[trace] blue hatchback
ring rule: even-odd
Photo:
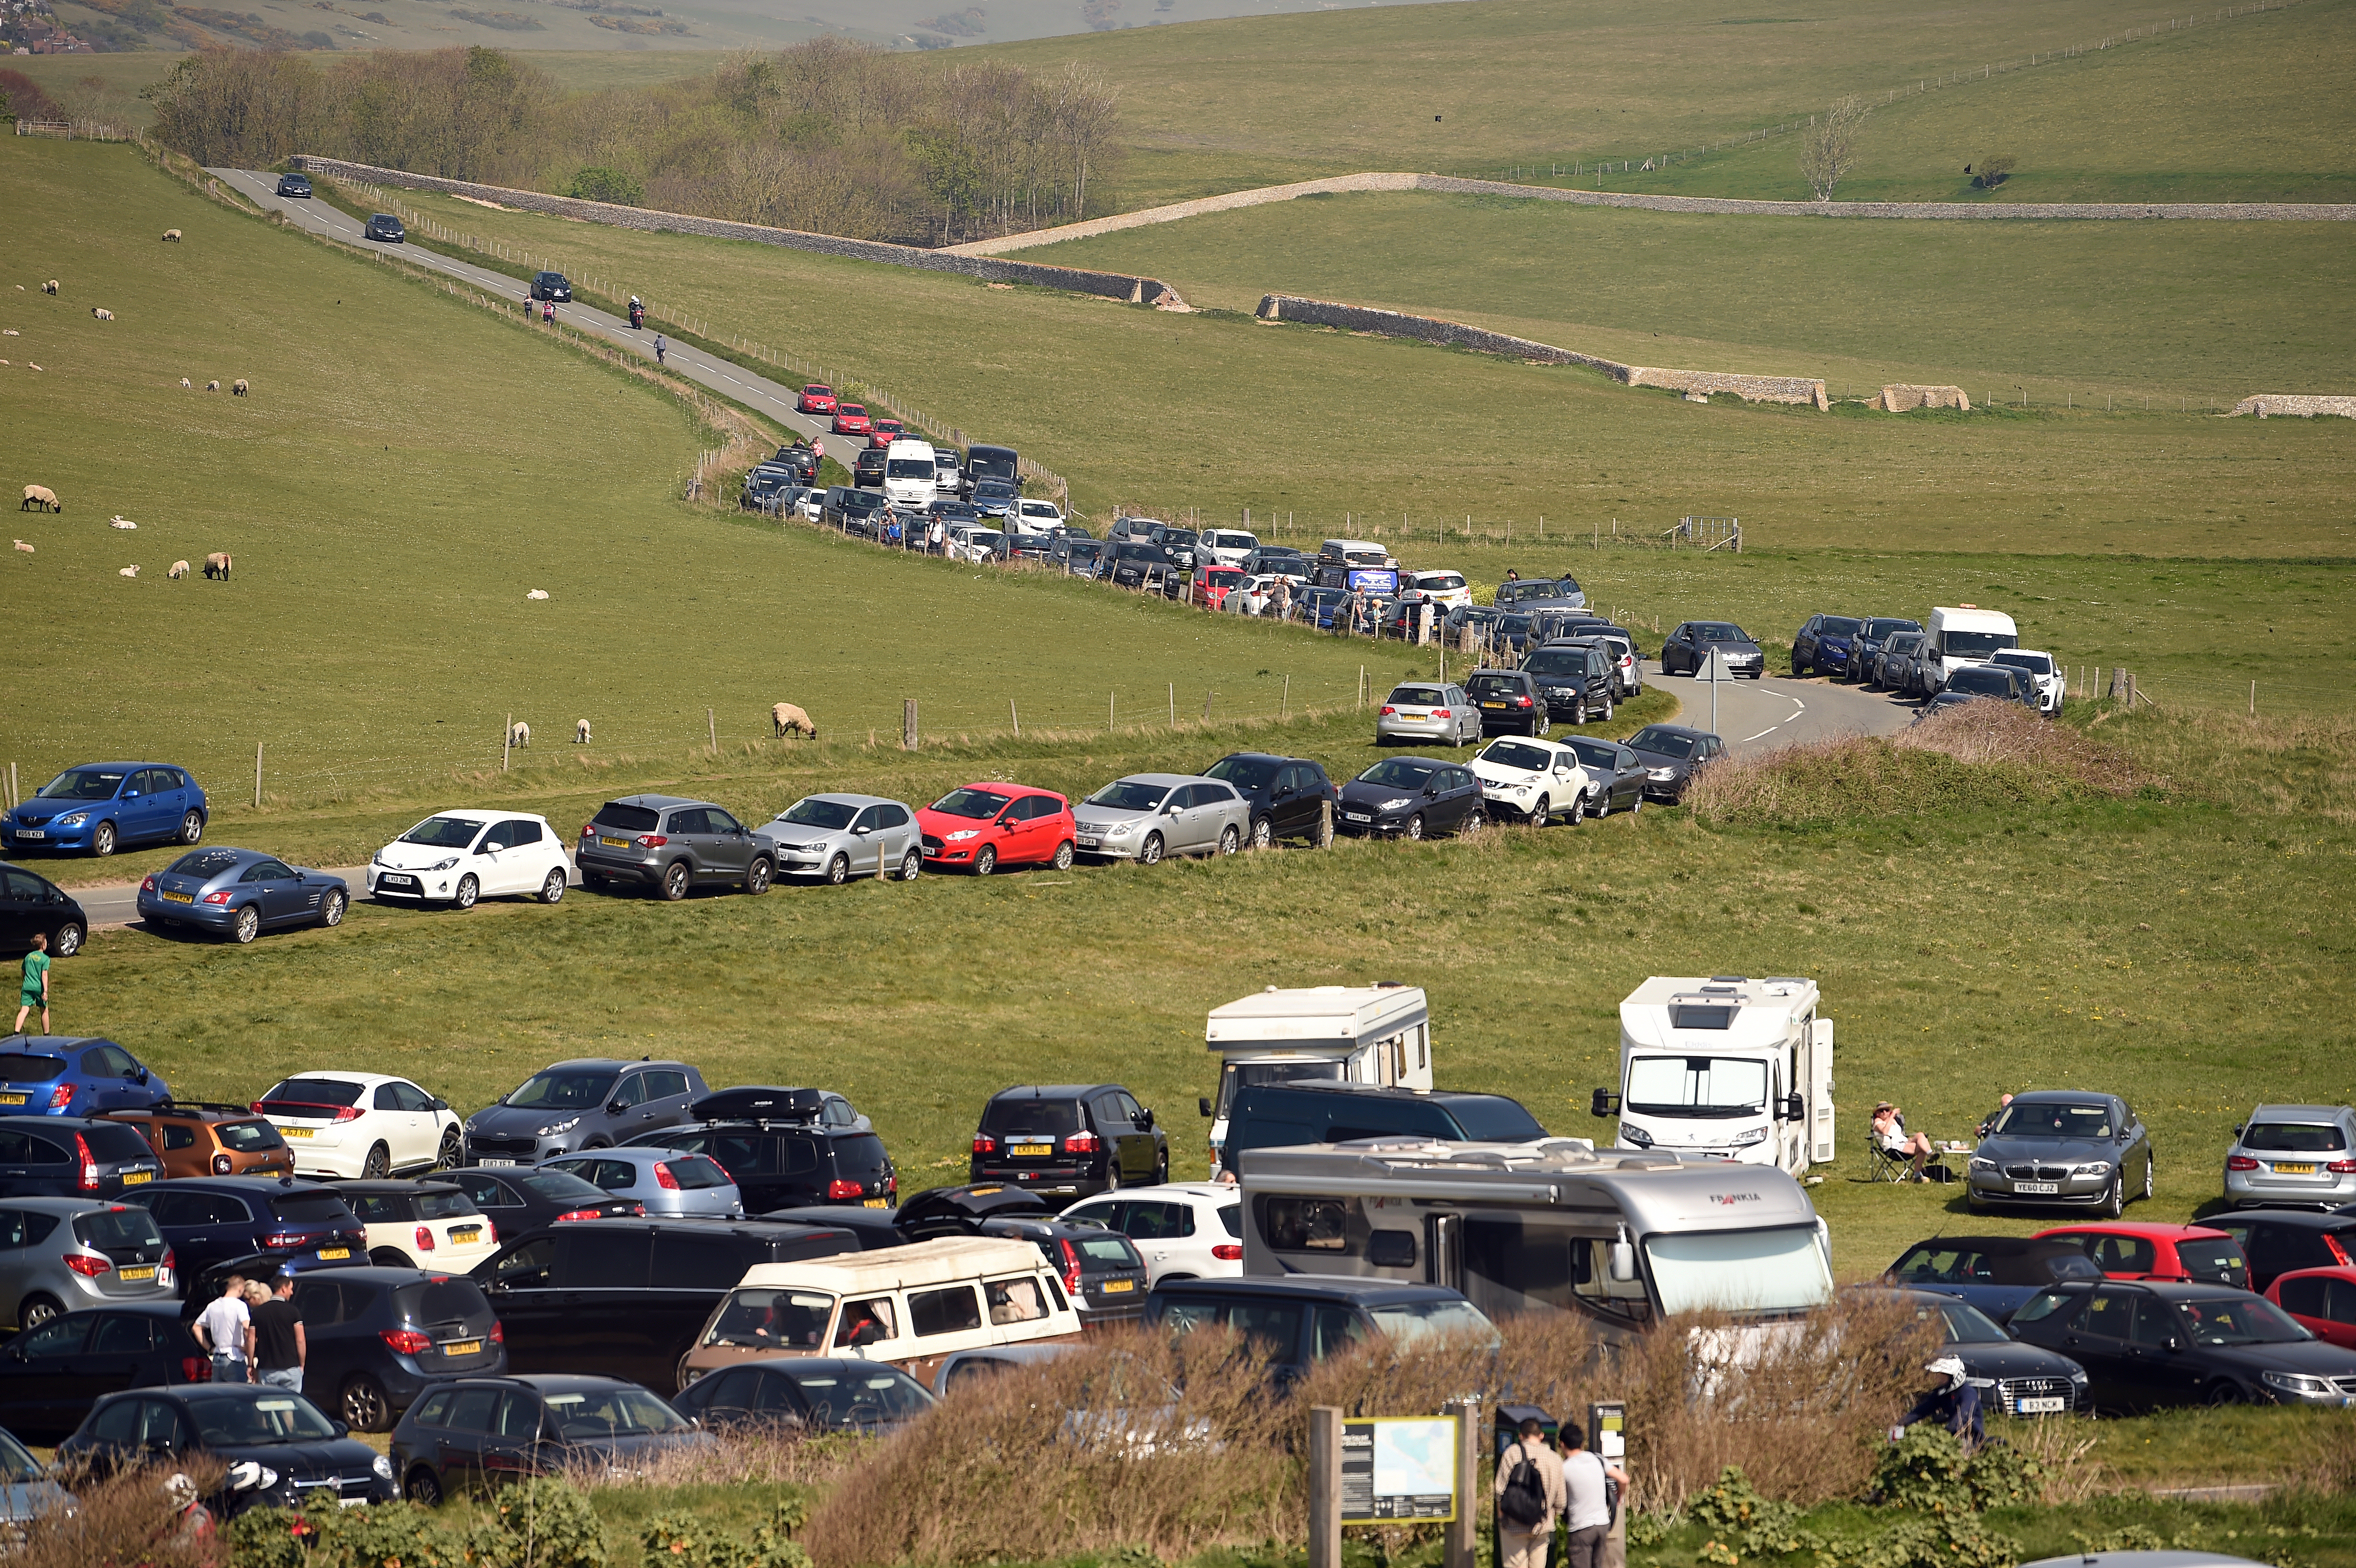
[[[146,1208],[175,1254],[177,1273],[185,1288],[198,1281],[217,1264],[262,1256],[262,1262],[249,1277],[262,1277],[290,1264],[296,1269],[366,1262],[366,1229],[334,1188],[288,1178],[227,1177],[177,1179],[131,1192],[122,1200]]]
[[[80,764],[65,770],[9,812],[0,816],[0,844],[16,849],[35,848],[109,856],[119,847],[155,842],[198,843],[209,816],[207,795],[185,769],[162,764],[128,762]]]
[[[145,1110],[171,1100],[168,1085],[116,1042],[99,1038],[32,1036],[12,1038],[0,1051],[0,1115],[93,1117],[117,1111]]]
[[[261,851],[222,847],[195,850],[142,881],[136,903],[143,919],[155,926],[186,925],[216,932],[241,944],[251,943],[262,930],[299,924],[339,925],[348,907],[349,895],[345,879],[316,869],[295,867]]]

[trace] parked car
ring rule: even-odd
[[[945,543],[944,555],[949,559],[959,560],[974,564],[984,564],[995,560],[999,549],[1007,536],[996,529],[974,528],[950,531]]]
[[[675,1149],[668,1140],[696,1136],[680,1129],[668,1129],[646,1136],[666,1141],[656,1147],[624,1147],[559,1157],[537,1168],[573,1176],[613,1196],[641,1205],[649,1217],[741,1219],[746,1211],[742,1192],[725,1169],[703,1154]]]
[[[1446,1287],[1383,1279],[1296,1275],[1279,1278],[1173,1281],[1151,1291],[1144,1314],[1147,1324],[1177,1336],[1211,1326],[1234,1330],[1268,1359],[1269,1380],[1280,1391],[1301,1381],[1315,1363],[1376,1339],[1404,1348],[1432,1339],[1498,1340],[1494,1324],[1459,1293]]]
[[[795,443],[780,446],[770,461],[771,464],[784,467],[792,475],[797,484],[803,486],[817,485],[820,457],[806,442],[798,440]]]
[[[1592,716],[1608,722],[1613,715],[1621,679],[1618,650],[1600,638],[1582,637],[1545,642],[1524,658],[1522,669],[1536,685],[1549,719],[1563,719],[1575,725],[1585,725]]]
[[[496,1250],[499,1240],[496,1226],[456,1185],[440,1180],[359,1180],[339,1183],[336,1190],[363,1225],[369,1263],[386,1267],[466,1271]]]
[[[562,272],[548,270],[536,272],[530,285],[530,299],[562,303],[573,302],[573,288]]]
[[[135,1189],[123,1200],[145,1208],[174,1253],[176,1276],[187,1294],[210,1267],[229,1260],[262,1256],[274,1264],[295,1261],[317,1264],[352,1264],[366,1259],[366,1230],[335,1189],[285,1178],[227,1177],[182,1179]]]
[[[1490,742],[1470,763],[1487,809],[1498,816],[1515,817],[1542,827],[1559,818],[1575,827],[1585,818],[1587,799],[1594,787],[1576,752],[1567,744],[1545,739],[1502,737]]]
[[[973,1183],[1001,1182],[1033,1192],[1050,1204],[1136,1185],[1158,1185],[1169,1179],[1168,1134],[1126,1088],[1117,1083],[1021,1085],[998,1092],[985,1104],[972,1141],[969,1179]]]
[[[869,433],[872,427],[872,421],[864,406],[857,403],[838,402],[831,413],[830,430],[832,433],[863,435]]]
[[[1870,668],[1867,684],[1906,695],[1912,695],[1916,688],[1916,668],[1922,650],[1927,643],[1927,634],[1914,629],[1891,634],[1882,644]]]
[[[2018,1341],[1973,1305],[1943,1293],[1858,1286],[1863,1295],[1884,1295],[1922,1321],[1935,1319],[1942,1339],[1937,1354],[1961,1360],[1966,1376],[1985,1388],[1984,1409],[1990,1413],[2022,1417],[2082,1413],[2087,1408],[2090,1381],[2086,1369],[2067,1356],[2042,1346]]]
[[[1100,560],[1099,579],[1116,587],[1140,589],[1145,587],[1150,577],[1159,580],[1161,576],[1184,571],[1168,553],[1156,545],[1141,541],[1123,541],[1109,544]]]
[[[1917,711],[1909,727],[1924,723],[1939,714],[1957,709],[1982,699],[1967,692],[1942,690],[1930,695]]]
[[[989,553],[990,559],[1000,564],[1010,564],[1023,560],[1045,560],[1060,536],[1047,533],[1020,533],[1009,531],[997,535]]]
[[[1116,780],[1091,795],[1073,810],[1076,851],[1093,859],[1130,859],[1141,865],[1157,865],[1165,855],[1232,855],[1241,848],[1253,823],[1250,805],[1226,782],[1165,773],[1141,773]]]
[[[514,1234],[528,1229],[574,1220],[644,1217],[643,1204],[605,1192],[573,1175],[537,1167],[509,1170],[470,1167],[444,1173],[441,1178],[466,1193],[502,1233]]]
[[[52,959],[70,957],[81,951],[89,928],[88,915],[79,901],[41,876],[17,866],[0,864],[0,953],[14,955],[30,951],[35,933],[48,937],[47,952]]]
[[[1341,789],[1336,815],[1338,831],[1357,836],[1420,838],[1438,833],[1461,833],[1475,830],[1486,821],[1480,783],[1467,767],[1433,759],[1411,756],[1387,758],[1374,764]]]
[[[829,1122],[825,1116],[850,1109],[848,1103],[815,1091],[734,1088],[697,1103],[698,1123],[637,1136],[629,1147],[643,1152],[668,1151],[707,1156],[734,1181],[745,1211],[763,1215],[773,1210],[825,1202],[888,1208],[897,1198],[897,1172],[881,1138],[859,1121]],[[774,1106],[758,1103],[774,1095]]]
[[[2105,1413],[2128,1413],[2196,1404],[2271,1403],[2345,1406],[2356,1393],[2356,1352],[2319,1341],[2266,1298],[2211,1285],[2160,1282],[2084,1284],[2071,1281],[2040,1292],[2015,1314],[2010,1331],[2022,1341],[2060,1351],[2083,1365],[2090,1376],[2094,1406]]]
[[[432,816],[376,852],[365,872],[368,891],[380,901],[442,901],[455,909],[466,910],[486,896],[529,895],[546,904],[562,900],[572,870],[563,842],[544,816],[506,811],[457,809]]]
[[[1448,570],[1423,570],[1402,573],[1400,587],[1402,595],[1412,592],[1430,600],[1439,606],[1441,615],[1448,610],[1472,603],[1470,586],[1461,572]]]
[[[934,451],[936,472],[936,489],[939,498],[955,500],[960,487],[962,460],[953,448],[935,444]]]
[[[652,886],[668,901],[683,900],[695,884],[734,884],[755,896],[768,891],[776,865],[776,843],[762,830],[746,828],[725,809],[711,803],[648,793],[606,802],[580,833],[576,856],[584,887],[599,891],[618,881]]]
[[[858,1358],[777,1358],[746,1362],[692,1383],[674,1401],[680,1411],[715,1429],[746,1429],[774,1435],[782,1431],[845,1432],[874,1436],[885,1435],[928,1413],[937,1402],[931,1392],[897,1367]]]
[[[0,1051],[0,1116],[90,1117],[117,1111],[149,1109],[170,1100],[169,1085],[115,1041],[91,1037],[52,1036],[15,1036]]]
[[[378,213],[370,216],[364,224],[363,238],[367,240],[398,244],[405,241],[405,229],[401,219],[393,215]]]
[[[1501,583],[1494,598],[1494,603],[1501,611],[1509,606],[1526,607],[1544,604],[1583,610],[1587,603],[1587,596],[1576,579],[1567,575],[1558,579],[1522,579]]]
[[[2151,1196],[2155,1158],[2149,1132],[2124,1098],[2096,1092],[2034,1091],[2019,1095],[1996,1116],[1970,1158],[1965,1201],[1976,1213],[1997,1204],[2096,1208],[2114,1220],[2122,1213],[2130,1195]]]
[[[1191,572],[1197,563],[1197,530],[1173,524],[1161,524],[1152,528],[1146,537],[1146,541],[1160,548],[1179,566]]]
[[[1233,1184],[1166,1183],[1087,1198],[1065,1211],[1064,1221],[1072,1224],[1095,1223],[1127,1236],[1145,1261],[1152,1286],[1173,1279],[1239,1277],[1242,1273],[1242,1205]]]
[[[1605,816],[1614,810],[1624,810],[1633,816],[1640,811],[1652,784],[1650,768],[1630,747],[1612,741],[1574,736],[1566,741],[1590,781],[1586,807],[1590,815]]]
[[[306,1332],[303,1386],[312,1400],[335,1412],[354,1430],[374,1433],[390,1430],[402,1413],[429,1390],[459,1378],[501,1375],[508,1366],[503,1331],[480,1287],[466,1276],[402,1266],[358,1266],[313,1271],[296,1278],[293,1300]]]
[[[1200,531],[1195,541],[1198,555],[1225,565],[1246,569],[1246,562],[1263,547],[1256,535],[1238,529],[1206,528]]]
[[[1060,870],[1069,869],[1075,856],[1076,830],[1072,808],[1064,795],[1012,783],[981,782],[954,790],[917,814],[926,861],[939,868],[966,869],[986,876],[1003,867],[1048,864]]]
[[[1245,839],[1253,848],[1265,848],[1281,838],[1303,838],[1322,848],[1330,846],[1332,835],[1331,807],[1339,795],[1320,762],[1266,753],[1240,752],[1225,756],[1204,770],[1204,776],[1226,783],[1243,797],[1252,813]]]
[[[330,928],[339,925],[348,906],[348,890],[344,879],[313,869],[294,867],[263,852],[230,848],[204,848],[182,856],[168,869],[143,879],[136,905],[143,919],[156,926],[191,926],[228,937],[240,944],[250,944],[262,931],[310,923]]]
[[[1537,677],[1525,669],[1483,669],[1466,677],[1462,688],[1478,710],[1483,734],[1544,735],[1550,727],[1549,704]]]
[[[1141,1315],[1149,1286],[1149,1272],[1135,1244],[1126,1236],[1093,1224],[1081,1224],[1059,1219],[1011,1215],[989,1219],[980,1225],[980,1234],[1029,1241],[1047,1262],[1084,1327],[1132,1320]]]
[[[1847,673],[1856,655],[1858,640],[1866,624],[1859,618],[1837,615],[1813,614],[1794,636],[1791,656],[1793,675],[1826,674],[1840,677]]]
[[[1060,507],[1055,502],[1040,499],[1018,498],[1010,515],[1012,531],[1025,533],[1051,533],[1061,529],[1066,525],[1066,518]]]
[[[0,1351],[0,1427],[37,1442],[53,1444],[79,1428],[98,1397],[129,1388],[209,1381],[210,1358],[181,1318],[179,1304],[166,1290],[159,1299],[124,1302],[58,1315],[13,1337]]]
[[[1724,752],[1724,744],[1719,735],[1677,724],[1655,724],[1644,727],[1622,743],[1645,768],[1644,798],[1673,804],[1681,802],[1697,771]]]
[[[903,802],[863,795],[832,794],[806,796],[780,813],[763,829],[776,846],[778,873],[788,876],[815,878],[839,886],[853,877],[871,878],[888,868],[902,880],[913,880],[922,869],[923,854],[914,810]]]
[[[908,439],[903,421],[888,416],[871,416],[868,436],[871,446],[887,449],[893,441]]]
[[[1434,741],[1455,748],[1480,740],[1483,731],[1481,710],[1462,687],[1452,683],[1440,684],[1407,683],[1393,688],[1378,708],[1375,741],[1378,746],[1398,740]]]
[[[2250,1289],[2263,1291],[2284,1274],[2314,1268],[2356,1265],[2356,1214],[2322,1213],[2288,1210],[2231,1211],[2201,1222],[2235,1239],[2248,1262]]]
[[[2038,703],[2034,688],[2027,671],[1989,663],[1962,665],[1946,676],[1940,695],[1971,699],[1983,699],[2014,702],[2035,709]]]
[[[275,193],[279,197],[298,198],[307,198],[313,196],[312,186],[306,176],[299,173],[289,173],[281,176],[276,184]]]
[[[2056,717],[2062,712],[2066,681],[2064,673],[2049,653],[2035,650],[2000,649],[1989,655],[1991,666],[2017,670],[2028,677],[2033,705],[2046,717]]]
[[[819,414],[831,415],[836,410],[837,399],[834,390],[825,384],[811,382],[804,385],[797,398],[796,411],[803,414]]]
[[[1503,1095],[1444,1090],[1420,1093],[1408,1089],[1322,1081],[1245,1084],[1236,1090],[1228,1109],[1228,1127],[1220,1159],[1225,1169],[1242,1171],[1246,1151],[1255,1148],[1408,1135],[1439,1141],[1535,1142],[1548,1136],[1520,1103]]]
[[[1002,520],[1009,516],[1019,497],[1019,490],[1012,482],[984,481],[971,485],[967,494],[967,501],[981,517]]]
[[[305,1073],[281,1081],[253,1103],[253,1111],[268,1119],[294,1148],[298,1175],[377,1179],[401,1172],[425,1170],[459,1163],[465,1148],[460,1119],[446,1103],[405,1079],[373,1073],[330,1071]]]
[[[2236,1241],[2225,1232],[2199,1224],[2109,1222],[2058,1227],[2036,1232],[2036,1240],[2073,1240],[2109,1279],[2156,1279],[2222,1284],[2239,1288],[2249,1288],[2249,1266]]]
[[[2278,1305],[2299,1324],[2319,1339],[2344,1349],[2356,1349],[2356,1266],[2337,1265],[2330,1267],[2294,1271],[2277,1276],[2266,1288],[2265,1297]]]
[[[1206,563],[1197,568],[1191,580],[1193,602],[1214,612],[1222,609],[1230,591],[1249,586],[1251,579],[1239,569],[1226,565]]]
[[[969,497],[984,484],[1002,485],[1011,494],[1020,484],[1019,456],[1015,449],[1002,445],[977,443],[968,447],[964,470],[965,487]]]
[[[710,1092],[697,1069],[682,1061],[594,1059],[573,1059],[548,1066],[489,1106],[467,1117],[462,1126],[464,1159],[470,1166],[528,1166],[573,1150],[608,1147],[636,1134],[688,1121],[691,1104]]]
[[[1066,535],[1058,536],[1051,546],[1047,559],[1049,564],[1073,576],[1094,579],[1098,574],[1108,546],[1102,541]]]
[[[1921,1292],[1946,1295],[1967,1303],[1999,1324],[2007,1322],[2021,1305],[2047,1286],[2067,1280],[2100,1280],[2103,1272],[2072,1237],[2040,1241],[2014,1236],[1971,1236],[1934,1237],[1910,1247],[1883,1275],[1885,1281]]]
[[[1675,628],[1664,643],[1659,660],[1663,675],[1697,675],[1712,651],[1721,654],[1733,677],[1762,679],[1765,663],[1763,652],[1737,624],[1720,622],[1686,622]]]
[[[105,1118],[134,1127],[157,1154],[164,1179],[212,1175],[291,1175],[294,1167],[294,1153],[276,1127],[248,1106],[166,1099],[149,1109],[104,1112]]]
[[[136,1206],[79,1198],[27,1196],[0,1200],[0,1320],[28,1330],[59,1315],[98,1306],[175,1297],[177,1283],[169,1249],[148,1211]]]
[[[115,1199],[155,1183],[161,1177],[161,1163],[137,1131],[116,1122],[80,1117],[17,1115],[0,1115],[0,1198],[59,1197]]]
[[[2291,1208],[2311,1204],[2329,1210],[2356,1200],[2356,1109],[2346,1105],[2259,1104],[2234,1130],[2234,1140],[2224,1160],[2223,1197],[2233,1207]]]
[[[0,818],[0,845],[14,848],[110,856],[120,847],[163,842],[198,843],[209,819],[209,802],[204,791],[186,769],[147,762],[81,763],[64,770]]]
[[[259,1505],[293,1509],[312,1493],[323,1489],[340,1501],[356,1505],[395,1500],[392,1461],[359,1441],[301,1393],[258,1384],[174,1384],[106,1394],[95,1402],[80,1426],[57,1448],[60,1465],[81,1466],[101,1476],[129,1467],[207,1457],[230,1469],[250,1461],[262,1471],[259,1484],[238,1490],[226,1476],[209,1500],[212,1513],[222,1519]]]
[[[448,1498],[551,1473],[587,1459],[604,1463],[609,1474],[628,1474],[635,1464],[681,1447],[708,1446],[713,1440],[661,1398],[635,1383],[609,1377],[552,1374],[464,1379],[421,1398],[394,1430],[390,1455],[380,1462],[399,1477],[403,1497],[434,1507]]]
[[[1306,582],[1312,574],[1312,561],[1296,548],[1261,544],[1251,551],[1239,564],[1246,572],[1256,577],[1274,575],[1285,576],[1297,583]]]

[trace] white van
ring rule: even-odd
[[[1943,688],[1949,675],[1965,664],[1987,663],[1997,651],[2019,647],[2018,629],[2011,616],[1967,604],[1955,607],[1934,607],[1930,613],[1924,657],[1936,686]]]
[[[893,440],[885,453],[884,490],[886,500],[894,507],[911,510],[929,509],[939,494],[935,450],[927,442],[910,439]]]

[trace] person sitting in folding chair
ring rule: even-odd
[[[1871,1133],[1876,1147],[1892,1159],[1911,1159],[1911,1167],[1904,1179],[1912,1181],[1925,1180],[1924,1167],[1935,1151],[1927,1136],[1906,1132],[1901,1109],[1890,1102],[1881,1102],[1877,1106],[1871,1119]]]

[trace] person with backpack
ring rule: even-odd
[[[1561,1466],[1568,1501],[1564,1515],[1567,1538],[1564,1568],[1603,1568],[1612,1530],[1630,1481],[1623,1468],[1584,1448],[1584,1430],[1575,1422],[1564,1422],[1557,1435],[1562,1451]]]
[[[1569,1502],[1562,1462],[1544,1440],[1542,1424],[1536,1418],[1525,1418],[1518,1426],[1518,1441],[1499,1455],[1494,1488],[1497,1516],[1498,1568],[1545,1568],[1555,1525]]]

